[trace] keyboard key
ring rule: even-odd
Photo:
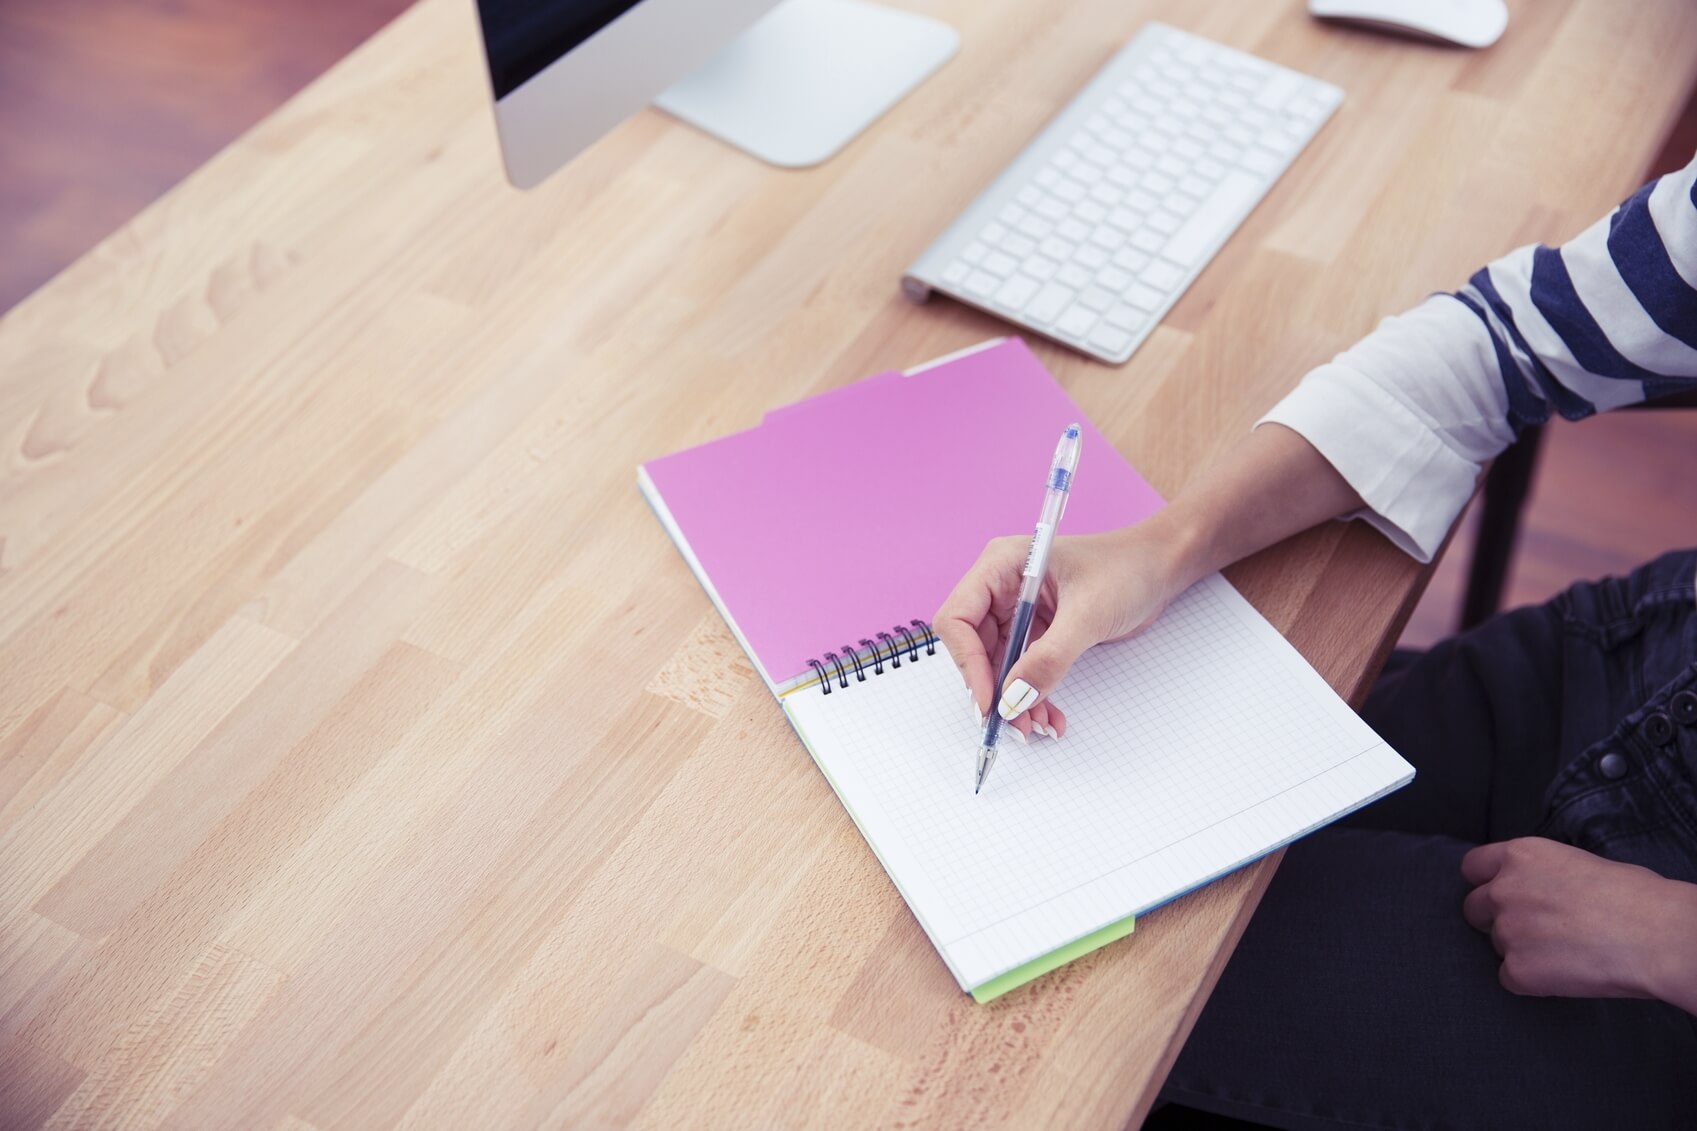
[[[1123,192],[1105,181],[1096,185],[1091,191],[1091,200],[1110,207],[1118,204],[1123,197]]]
[[[965,290],[970,294],[980,297],[987,298],[1000,286],[1000,280],[984,271],[979,270],[971,272],[964,285]]]
[[[1098,348],[1105,353],[1118,357],[1131,343],[1131,336],[1123,331],[1104,323],[1097,326],[1088,339],[1089,344]]]
[[[1297,75],[1291,72],[1281,70],[1274,73],[1255,95],[1256,104],[1270,110],[1277,110],[1285,104],[1301,85],[1301,81]]]
[[[1109,253],[1101,247],[1092,244],[1088,244],[1081,247],[1075,254],[1074,260],[1092,274],[1109,261]]]
[[[1242,154],[1242,148],[1225,141],[1217,141],[1209,147],[1209,155],[1229,165],[1237,163]]]
[[[1184,276],[1183,270],[1164,260],[1155,260],[1141,273],[1140,278],[1143,283],[1160,291],[1170,291]]]
[[[1098,313],[1106,311],[1114,302],[1114,297],[1105,290],[1096,286],[1089,286],[1078,296],[1078,303]]]
[[[1303,97],[1294,101],[1286,107],[1286,113],[1306,122],[1312,122],[1318,120],[1324,112],[1324,104],[1307,97]]]
[[[1065,218],[1069,212],[1067,206],[1062,202],[1053,198],[1046,198],[1035,208],[1035,213],[1044,219],[1055,222]]]
[[[1087,195],[1087,188],[1079,182],[1069,177],[1056,186],[1052,191],[1055,198],[1070,204],[1082,199]]]
[[[1038,250],[1044,255],[1061,262],[1068,260],[1076,249],[1075,242],[1066,240],[1056,236],[1052,236],[1041,243]]]
[[[1016,200],[1027,209],[1033,207],[1043,199],[1043,195],[1034,184],[1028,184],[1021,187],[1016,195]]]
[[[1225,166],[1210,158],[1204,158],[1196,162],[1193,172],[1195,176],[1211,181],[1218,180],[1226,171]]]
[[[1107,216],[1107,209],[1099,203],[1093,200],[1087,200],[1079,203],[1073,210],[1073,215],[1079,220],[1090,225],[1099,224]]]
[[[982,269],[1000,278],[1004,278],[1010,274],[1017,268],[1018,264],[1014,258],[1000,251],[992,251],[985,259],[981,265]]]
[[[1010,226],[1016,226],[1024,219],[1027,214],[1026,210],[1018,204],[1010,202],[1002,207],[998,214],[998,219],[1003,223]]]
[[[1088,188],[1097,185],[1103,176],[1103,171],[1088,162],[1080,162],[1070,171],[1069,176]]]
[[[1188,137],[1182,138],[1175,142],[1172,148],[1172,154],[1177,158],[1181,158],[1186,162],[1191,162],[1200,157],[1204,152],[1203,147],[1194,140]],[[1187,171],[1187,167],[1182,167],[1176,171],[1175,175],[1181,175]]]
[[[1127,331],[1136,331],[1148,322],[1148,316],[1132,307],[1124,304],[1119,304],[1109,311],[1106,317],[1106,321]]]
[[[1045,167],[1037,173],[1034,179],[1036,186],[1046,189],[1051,188],[1058,183],[1061,177],[1061,173],[1052,167]],[[1039,201],[1033,201],[1029,206],[1036,207]],[[1040,200],[1042,194],[1036,194]]]
[[[1002,250],[1017,259],[1022,260],[1030,256],[1037,246],[1034,240],[1022,235],[1010,235],[1001,245]]]
[[[1060,150],[1051,159],[1051,165],[1064,172],[1077,163],[1078,159],[1077,155],[1069,150]]]
[[[1041,285],[1038,281],[1024,274],[1016,274],[1006,280],[994,295],[993,302],[1015,311],[1019,311],[1036,295]]]
[[[963,283],[970,273],[970,266],[958,260],[949,265],[942,273],[942,278],[945,284],[957,286]]]
[[[961,255],[962,260],[973,265],[981,263],[989,250],[982,242],[974,241],[965,248]]]
[[[1182,192],[1175,192],[1167,197],[1162,203],[1162,207],[1179,217],[1188,216],[1197,206],[1198,202],[1197,198],[1186,195]],[[1206,185],[1204,191],[1197,196],[1206,195]],[[1184,188],[1185,183],[1181,182],[1180,189]]]
[[[1112,257],[1112,262],[1118,267],[1132,273],[1140,273],[1151,261],[1150,256],[1131,247],[1124,247]]]
[[[1233,171],[1227,174],[1213,192],[1173,237],[1164,250],[1167,257],[1187,267],[1197,264],[1204,253],[1214,245],[1227,226],[1248,206],[1257,199],[1262,189],[1262,182],[1244,173]]]
[[[1132,277],[1117,267],[1109,265],[1100,269],[1096,278],[1097,284],[1112,293],[1121,293],[1132,281]]]
[[[1127,194],[1125,201],[1126,207],[1135,211],[1146,213],[1154,209],[1158,203],[1157,198],[1141,190],[1135,190]]]
[[[1094,327],[1098,320],[1098,314],[1075,302],[1061,316],[1055,325],[1059,332],[1075,338],[1081,339]]]
[[[1189,166],[1185,161],[1181,160],[1173,153],[1168,153],[1159,158],[1155,164],[1155,170],[1170,177],[1178,177],[1187,173]],[[1182,139],[1176,144],[1184,144]]]
[[[1091,243],[1102,248],[1111,253],[1119,248],[1125,243],[1126,234],[1118,228],[1107,225],[1100,225],[1093,231],[1090,238]]]
[[[1092,280],[1093,276],[1078,264],[1070,262],[1062,266],[1056,275],[1056,280],[1060,283],[1075,290],[1089,284]]]
[[[1178,185],[1179,191],[1198,200],[1206,197],[1210,191],[1212,186],[1208,181],[1196,176],[1182,178]]]
[[[1139,178],[1139,174],[1126,165],[1117,165],[1107,173],[1107,182],[1124,189],[1128,189],[1134,186]]]
[[[1042,256],[1034,256],[1022,263],[1022,270],[1041,281],[1045,281],[1051,278],[1059,268],[1059,264]]]
[[[980,239],[987,245],[992,247],[1000,244],[1009,232],[1004,226],[996,222],[992,222],[985,227],[980,234]]]
[[[1074,217],[1069,217],[1057,226],[1057,235],[1061,238],[1075,243],[1086,238],[1092,229],[1090,225]]]
[[[1153,253],[1161,250],[1164,242],[1161,235],[1145,228],[1133,233],[1130,242],[1133,247],[1146,252]]]
[[[1111,210],[1106,218],[1108,223],[1127,232],[1134,232],[1142,224],[1143,214],[1122,207]]]
[[[1062,310],[1070,304],[1076,292],[1070,288],[1051,282],[1042,287],[1036,297],[1026,306],[1024,313],[1027,317],[1044,324],[1052,323]]]
[[[1053,230],[1053,222],[1033,214],[1023,221],[1019,229],[1020,233],[1029,239],[1039,241],[1047,237]]]
[[[1241,163],[1243,167],[1255,173],[1265,176],[1272,174],[1280,165],[1280,159],[1275,155],[1259,148],[1254,148],[1244,155]]]
[[[1176,182],[1170,177],[1157,172],[1151,172],[1143,177],[1140,182],[1141,187],[1157,197],[1163,196],[1174,189]]]
[[[1145,311],[1152,312],[1158,309],[1166,299],[1164,294],[1141,284],[1134,284],[1121,294],[1126,302],[1133,306]]]

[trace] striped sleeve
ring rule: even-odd
[[[1261,421],[1283,424],[1302,434],[1342,473],[1368,506],[1360,515],[1421,561],[1430,560],[1473,492],[1480,472],[1521,430],[1558,414],[1569,420],[1697,386],[1697,166],[1695,162],[1642,188],[1610,214],[1559,248],[1537,245],[1519,248],[1477,272],[1455,294],[1435,295],[1410,312],[1387,319],[1361,342],[1312,372]]]

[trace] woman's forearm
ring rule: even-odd
[[[1210,463],[1167,507],[1143,525],[1173,548],[1173,561],[1181,588],[1217,570],[1321,522],[1361,509],[1362,499],[1322,455],[1297,433],[1279,424],[1266,424],[1250,433],[1231,453]]]

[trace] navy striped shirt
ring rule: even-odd
[[[1296,429],[1326,455],[1363,498],[1369,509],[1361,515],[1420,560],[1429,560],[1472,494],[1479,472],[1523,429],[1558,414],[1569,420],[1697,386],[1697,166],[1695,162],[1640,189],[1603,219],[1558,248],[1538,244],[1517,249],[1478,271],[1455,294],[1437,295],[1406,314],[1387,319],[1362,341],[1312,373],[1264,419]]]

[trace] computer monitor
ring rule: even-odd
[[[952,55],[959,42],[954,29],[934,19],[852,0],[519,0],[476,0],[494,96],[496,121],[508,178],[521,189],[533,186],[648,102],[777,166],[798,167],[820,163],[847,143]]]

